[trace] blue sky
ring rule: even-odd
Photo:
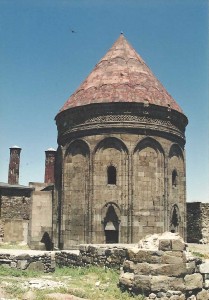
[[[54,117],[67,99],[81,83],[116,40],[122,30],[127,39],[146,62],[150,68],[181,107],[190,121],[186,131],[187,179],[187,201],[209,201],[209,135],[208,50],[208,0],[202,0],[103,0],[74,0],[0,0],[0,153],[0,181],[7,183],[9,155],[9,147],[16,144],[22,148],[20,174],[20,184],[27,185],[29,181],[43,182],[44,178],[44,170],[45,150],[51,147],[57,148],[57,133]],[[77,32],[72,34],[71,29]]]

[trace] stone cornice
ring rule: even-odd
[[[101,104],[87,105],[67,110],[57,116],[56,121],[58,129],[58,143],[63,144],[64,140],[76,135],[81,136],[95,134],[95,129],[99,133],[111,131],[111,133],[126,132],[138,134],[147,131],[147,130],[153,134],[160,135],[172,136],[172,140],[176,138],[183,144],[185,144],[185,128],[188,122],[188,121],[185,115],[169,108],[162,107],[154,105],[147,105],[135,103],[112,103],[110,104]]]

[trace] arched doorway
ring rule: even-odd
[[[105,218],[104,219],[104,226],[105,238],[105,242],[109,244],[112,243],[118,243],[119,241],[119,224],[120,222],[116,213],[114,206],[111,203],[108,207]]]

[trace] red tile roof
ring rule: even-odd
[[[123,34],[121,34],[117,41],[113,45],[111,49],[106,54],[99,62],[87,78],[71,96],[64,105],[60,111],[60,112],[71,108],[96,103],[124,102],[147,103],[171,108],[179,112],[182,112],[182,110],[151,71],[140,56],[136,52],[130,44],[128,43]]]

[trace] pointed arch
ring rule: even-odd
[[[169,158],[173,157],[174,156],[175,156],[182,159],[183,160],[184,160],[184,156],[182,148],[177,144],[173,144],[170,149],[169,154]]]
[[[100,141],[96,146],[94,150],[94,154],[98,151],[107,149],[108,148],[114,148],[121,152],[126,152],[124,153],[128,154],[128,149],[122,140],[119,139],[114,137],[109,137]]]
[[[159,142],[154,139],[150,137],[147,137],[141,140],[141,141],[136,144],[138,145],[136,145],[133,153],[134,153],[148,147],[152,148],[157,152],[155,153],[159,153],[159,152],[163,154],[164,157],[165,154],[163,148]]]
[[[102,219],[103,221],[107,213],[109,207],[112,206],[113,206],[117,215],[119,221],[120,221],[121,215],[121,211],[118,205],[116,205],[118,204],[112,201],[108,202],[102,207],[101,213]]]
[[[74,156],[79,154],[85,156],[85,157],[89,156],[90,152],[89,146],[85,141],[78,139],[80,140],[76,140],[71,143],[70,144],[67,149],[65,153],[65,160],[66,160],[68,155],[70,154],[70,155]]]

